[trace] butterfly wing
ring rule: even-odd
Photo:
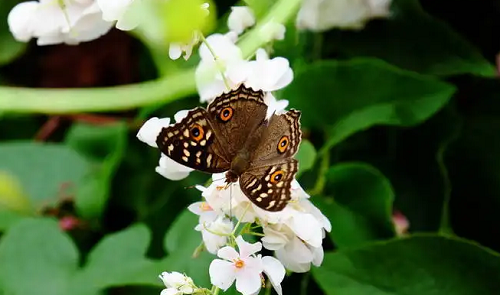
[[[240,186],[245,195],[256,205],[261,208],[268,211],[281,211],[286,205],[291,198],[291,184],[298,169],[298,161],[292,158],[288,158],[284,160],[270,165],[251,169],[240,176]]]
[[[217,139],[220,140],[230,162],[235,156],[245,145],[247,141],[253,142],[257,141],[261,134],[253,132],[264,123],[267,110],[267,106],[263,99],[264,95],[262,91],[255,91],[242,85],[239,88],[216,98],[208,107],[208,113],[216,135]],[[257,137],[258,138],[251,138],[251,134]]]
[[[262,132],[262,137],[256,147],[251,149],[252,151],[251,167],[257,167],[281,160],[293,157],[298,150],[301,140],[302,133],[300,127],[300,111],[294,110],[293,109],[285,113],[278,115],[274,114],[270,117],[266,126],[262,126],[258,132]]]
[[[286,205],[291,198],[291,184],[298,170],[298,161],[292,158],[297,151],[301,141],[300,118],[300,112],[295,110],[291,110],[286,113],[278,115],[273,114],[266,125],[260,126],[256,132],[261,132],[262,136],[255,148],[251,147],[252,153],[252,159],[250,168],[240,176],[240,185],[242,190],[251,201],[262,209],[270,211],[281,211]]]
[[[196,108],[188,112],[187,116],[178,123],[168,127],[163,128],[157,138],[156,142],[160,150],[166,155],[175,161],[186,166],[203,172],[212,173],[218,173],[226,171],[230,169],[230,159],[224,151],[222,144],[218,139],[213,127],[210,122],[209,116],[206,110],[202,108]]]

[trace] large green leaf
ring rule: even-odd
[[[6,172],[19,179],[23,189],[35,205],[45,205],[58,202],[58,194],[63,184],[71,184],[77,187],[82,183],[83,179],[87,176],[91,169],[88,161],[72,149],[66,146],[58,144],[47,144],[31,142],[10,142],[0,144],[0,170]]]
[[[455,90],[453,86],[426,76],[398,69],[379,60],[369,59],[357,59],[348,61],[329,61],[319,62],[304,68],[298,72],[292,84],[284,90],[283,97],[289,99],[292,106],[302,110],[302,121],[304,125],[328,130],[330,136],[327,143],[327,147],[333,146],[352,134],[375,125],[387,125],[410,126],[418,124],[430,117],[448,102]]]
[[[151,260],[144,257],[150,240],[150,234],[148,228],[144,225],[136,225],[117,233],[106,236],[92,251],[88,258],[84,269],[79,280],[82,284],[92,285],[95,289],[102,289],[113,286],[119,286],[137,284],[144,284],[153,285],[162,283],[158,277],[162,270],[162,265],[156,261]]]
[[[369,57],[376,57],[403,68],[425,74],[442,75],[473,74],[487,76],[492,76],[496,75],[495,67],[491,64],[481,55],[480,51],[452,29],[448,24],[429,15],[421,8],[418,0],[395,0],[392,6],[392,15],[387,20],[375,21],[368,24],[366,28],[360,31],[334,31],[328,34],[326,40],[334,44],[332,48],[352,57],[358,56]]]
[[[26,294],[35,291],[39,295],[62,295],[70,293],[76,288],[71,282],[78,269],[78,253],[76,248],[69,237],[62,232],[55,221],[43,219],[26,219],[11,227],[2,240],[0,247],[0,289],[7,294]]]
[[[435,236],[417,236],[409,238],[373,244],[362,248],[326,254],[322,266],[313,270],[314,278],[327,295],[357,295],[361,294],[382,295],[419,295],[423,294],[434,295],[450,294],[458,295],[497,294],[500,286],[500,256],[494,252],[465,240]]]
[[[69,131],[66,138],[66,143],[87,157],[93,164],[93,173],[88,175],[82,185],[77,191],[76,204],[79,213],[83,216],[88,218],[100,216],[108,199],[112,177],[114,176],[115,171],[123,156],[126,147],[127,139],[127,129],[125,124],[117,123],[106,126],[96,126],[79,124],[72,127]]]
[[[10,11],[19,1],[17,0],[2,0],[0,3],[0,19],[3,21],[0,21],[0,66],[8,63],[18,56],[23,53],[26,47],[26,43],[23,43],[16,41],[9,30],[7,22],[7,17]]]
[[[344,163],[331,167],[327,173],[327,181],[324,194],[333,198],[327,197],[321,204],[321,209],[331,222],[332,226],[331,236],[334,242],[339,248],[359,246],[374,240],[391,238],[395,236],[392,220],[392,204],[394,200],[394,193],[388,180],[376,169],[369,165],[361,163]]]
[[[162,282],[157,278],[164,266],[163,261],[154,261],[145,257],[150,235],[145,225],[137,225],[120,232],[105,237],[92,251],[83,267],[79,267],[79,257],[76,247],[71,240],[59,227],[56,221],[45,219],[24,219],[12,227],[2,239],[0,246],[0,293],[13,294],[25,294],[33,290],[42,295],[54,295],[71,293],[85,295],[94,295],[109,287],[139,284],[143,285],[160,286]]]

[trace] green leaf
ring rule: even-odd
[[[313,144],[309,141],[304,139],[301,143],[298,151],[295,157],[299,162],[299,170],[297,176],[297,177],[301,175],[303,173],[313,168],[316,158],[316,150]]]
[[[90,166],[87,160],[69,147],[58,144],[46,144],[31,142],[9,142],[0,145],[0,169],[7,172],[17,178],[20,182],[24,190],[30,198],[33,204],[38,205],[47,205],[50,203],[57,203],[61,185],[70,183],[78,187],[90,170]]]
[[[362,31],[334,31],[327,35],[327,42],[333,44],[332,48],[352,57],[376,57],[402,68],[425,74],[445,76],[463,74],[472,74],[491,77],[496,75],[495,67],[482,56],[480,51],[452,29],[448,24],[429,15],[421,7],[418,0],[396,0],[392,6],[392,15],[389,19],[371,22]]]
[[[342,251],[326,254],[322,266],[313,270],[313,276],[325,293],[329,295],[356,295],[360,294],[383,295],[392,295],[396,294],[413,295],[427,294],[432,295],[451,294],[455,295],[496,294],[499,288],[500,256],[494,252],[471,242],[465,240],[430,235],[428,236],[415,236],[410,238],[374,244],[354,250]]]
[[[339,248],[359,246],[374,240],[391,238],[395,236],[394,227],[392,221],[392,204],[394,200],[394,193],[390,183],[378,170],[369,165],[361,163],[344,163],[331,167],[327,173],[327,181],[324,194],[334,197],[325,199],[321,204],[322,212],[330,219],[332,226],[332,230],[330,234],[334,242]]]
[[[100,216],[109,197],[110,186],[112,178],[123,156],[127,141],[127,128],[125,124],[117,123],[112,125],[104,126],[83,125],[83,124],[74,125],[69,131],[65,140],[67,144],[87,157],[93,164],[93,168],[92,173],[87,176],[84,182],[77,192],[76,199],[76,205],[79,213],[83,216],[88,218]]]
[[[0,3],[0,19],[2,20],[0,23],[0,66],[8,63],[23,53],[26,48],[26,43],[19,42],[15,40],[13,36],[8,27],[7,18],[10,11],[20,1],[14,0],[2,0]]]
[[[165,237],[164,243],[165,247],[168,252],[168,256],[164,263],[167,271],[173,271],[184,272],[194,279],[196,285],[208,286],[210,281],[208,271],[210,262],[214,259],[214,256],[205,251],[201,252],[198,257],[193,257],[193,254],[202,241],[201,233],[193,229],[198,223],[198,216],[187,210],[184,210],[173,224]]]
[[[78,252],[70,238],[61,231],[55,221],[44,219],[25,219],[10,228],[3,238],[0,245],[0,288],[7,294],[27,294],[35,290],[38,295],[63,295],[71,293],[77,287],[71,284],[72,278],[76,274],[78,266]]]
[[[161,281],[157,278],[164,266],[164,262],[151,260],[145,257],[145,253],[148,247],[150,236],[147,228],[143,225],[136,225],[117,233],[109,235],[100,241],[90,254],[83,268],[79,268],[79,259],[77,250],[73,242],[59,227],[56,221],[45,219],[30,219],[22,220],[10,228],[0,244],[0,290],[8,294],[25,294],[33,290],[42,295],[53,295],[74,293],[84,295],[98,294],[103,290],[110,287],[136,284],[156,286],[161,286]]]
[[[160,283],[158,276],[162,270],[162,266],[156,261],[151,260],[144,257],[151,237],[149,230],[145,225],[138,224],[128,228],[120,232],[106,236],[100,243],[96,245],[90,254],[84,269],[79,280],[82,284],[91,284],[93,288],[99,289],[103,289],[115,286],[138,284],[156,285]]]
[[[379,60],[369,59],[357,59],[343,62],[331,61],[320,62],[303,68],[298,72],[292,84],[284,90],[283,96],[290,100],[292,106],[302,110],[302,125],[329,130],[329,136],[325,149],[337,144],[353,133],[363,130],[375,125],[387,125],[410,126],[418,124],[430,117],[448,102],[455,90],[454,86],[422,75],[398,69]]]

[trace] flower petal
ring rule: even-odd
[[[238,252],[233,248],[229,246],[227,246],[218,250],[217,255],[219,257],[225,259],[229,261],[233,261],[240,258],[240,256]]]
[[[181,179],[186,178],[193,169],[180,164],[176,162],[170,158],[162,154],[159,162],[159,166],[154,170],[158,173],[168,179],[176,181]]]
[[[261,288],[261,281],[260,272],[251,271],[249,270],[243,269],[236,274],[236,288],[241,294],[246,295],[257,294]]]
[[[269,256],[266,256],[262,258],[262,262],[264,267],[264,271],[268,277],[277,293],[280,295],[282,295],[281,282],[283,281],[286,272],[284,267],[279,260],[273,257]]]
[[[153,147],[157,147],[156,140],[162,128],[169,126],[170,122],[170,118],[164,118],[160,119],[156,117],[154,117],[147,120],[139,130],[136,136],[140,140],[144,142]]]
[[[30,40],[33,36],[32,21],[35,16],[39,3],[36,1],[30,1],[17,4],[9,13],[7,20],[9,28],[13,35],[15,39],[22,42],[26,42]]]
[[[218,259],[216,259],[211,262],[209,269],[210,279],[212,284],[216,286],[225,291],[232,285],[235,279],[235,273],[233,264],[230,262]]]
[[[262,243],[258,242],[252,244],[247,242],[243,240],[242,236],[238,236],[236,239],[236,243],[237,243],[240,254],[240,257],[244,258],[249,256],[258,252],[262,249]]]

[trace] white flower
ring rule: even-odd
[[[293,72],[287,59],[282,57],[277,57],[270,59],[264,49],[258,49],[256,53],[256,60],[248,62],[242,69],[231,68],[228,74],[230,78],[237,74],[232,71],[240,71],[244,77],[243,80],[245,85],[254,89],[254,90],[275,91],[283,88],[290,84],[293,79]]]
[[[136,136],[140,140],[146,143],[152,147],[157,147],[156,140],[162,128],[168,127],[170,124],[170,118],[164,118],[160,119],[156,117],[153,117],[146,121],[143,125],[139,130]]]
[[[228,18],[227,24],[229,29],[239,35],[247,28],[252,27],[255,23],[255,17],[252,11],[249,7],[245,6],[234,6],[231,8],[231,12]]]
[[[64,0],[63,2],[50,0],[41,0],[40,2],[34,1],[21,3],[14,7],[9,14],[8,19],[9,28],[18,41],[26,42],[33,38],[37,38],[37,45],[48,45],[61,43],[72,44],[89,41],[97,38],[107,33],[113,24],[103,20],[101,11],[96,3],[92,0]]]
[[[267,214],[266,218],[262,218],[264,234],[262,241],[265,248],[275,251],[277,257],[283,264],[286,268],[295,272],[305,272],[309,270],[311,264],[318,266],[322,263],[323,255],[322,241],[325,236],[325,231],[331,231],[331,225],[328,219],[308,199],[309,197],[296,181],[292,185],[292,201],[278,214]]]
[[[170,44],[169,49],[169,57],[173,60],[175,60],[179,58],[182,54],[184,51],[184,60],[188,60],[192,53],[192,50],[195,45],[198,44],[199,40],[199,32],[195,32],[193,33],[193,37],[188,43],[182,44],[184,43],[177,43],[175,42]]]
[[[134,10],[140,7],[142,0],[95,0],[99,6],[102,11],[102,17],[105,21],[112,22],[116,22],[116,28],[126,31],[131,30],[135,28],[139,25],[139,16]]]
[[[233,225],[232,221],[227,218],[223,216],[218,216],[215,220],[211,222],[201,221],[194,229],[202,233],[202,237],[205,247],[209,253],[215,254],[219,248],[227,244],[227,237],[232,233],[233,229]]]
[[[188,176],[193,169],[183,165],[176,162],[170,158],[163,154],[162,154],[159,161],[159,166],[156,167],[155,171],[166,178],[172,180],[179,180],[184,178]],[[153,147],[157,147],[156,140],[162,128],[169,126],[170,122],[170,118],[165,118],[161,119],[154,117],[144,123],[144,124],[140,129],[137,134],[137,138],[142,141]],[[181,120],[186,115],[188,111],[179,111],[175,116],[177,122]]]
[[[355,29],[361,29],[370,19],[380,17],[388,17],[390,13],[390,8],[391,0],[304,0],[297,18],[297,27],[314,31],[324,31],[332,28]]]
[[[188,294],[192,294],[196,288],[192,279],[178,272],[163,272],[159,277],[167,288],[162,291],[160,295],[167,295]]]
[[[183,165],[173,160],[167,156],[162,153],[159,162],[159,166],[155,167],[155,171],[164,177],[170,180],[174,180],[174,181],[183,179],[187,177],[193,169]]]
[[[209,49],[204,42],[199,49],[201,60],[196,69],[195,77],[197,88],[201,102],[206,102],[213,99],[227,90],[222,74],[226,75],[227,69],[237,69],[246,62],[243,60],[242,53],[239,47],[235,45],[236,38],[235,33],[229,33],[225,35],[219,34],[214,34],[207,37],[206,42],[210,45]],[[234,87],[241,82],[236,74],[234,82],[228,77],[225,79],[231,84],[230,87]],[[215,60],[213,55],[210,50],[212,49],[216,56],[217,60]]]
[[[227,246],[219,250],[217,254],[221,259],[214,259],[210,265],[209,271],[212,284],[220,288],[225,291],[236,281],[236,289],[244,295],[257,294],[261,288],[261,277],[262,271],[266,273],[278,294],[282,294],[280,283],[283,279],[286,271],[279,261],[272,257],[267,256],[263,258],[259,255],[254,255],[262,249],[262,244],[258,242],[253,244],[245,242],[241,236],[238,236],[236,240],[239,250],[239,254],[234,248]]]

